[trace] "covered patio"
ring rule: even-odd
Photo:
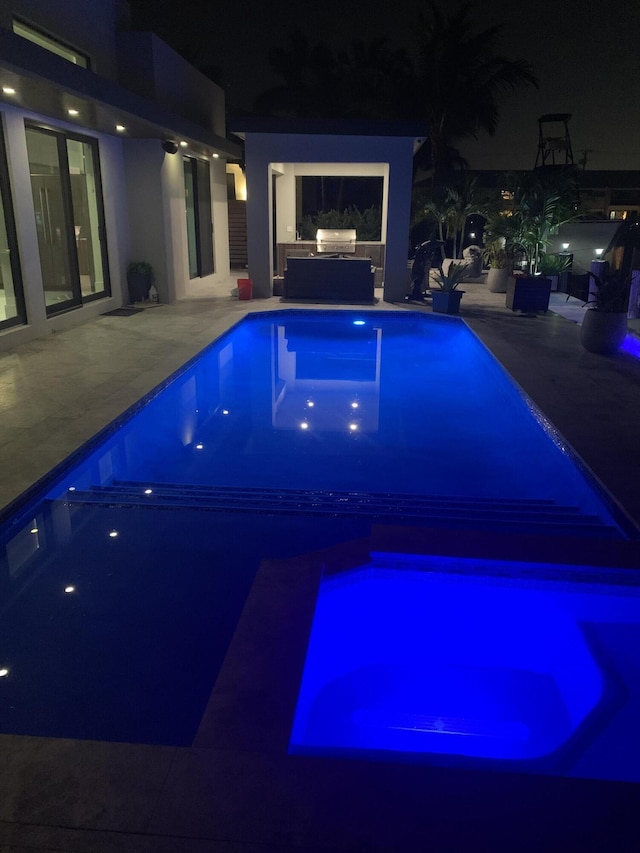
[[[388,123],[365,121],[309,121],[245,117],[230,124],[232,132],[244,138],[247,186],[247,229],[249,274],[253,282],[253,293],[258,299],[272,296],[276,245],[296,242],[297,223],[296,196],[296,178],[302,176],[361,176],[380,177],[383,182],[381,210],[382,222],[380,243],[384,254],[383,299],[387,302],[401,302],[407,290],[407,266],[413,162],[413,155],[424,140],[425,128],[414,123]]]

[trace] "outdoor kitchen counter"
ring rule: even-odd
[[[315,240],[305,240],[277,244],[277,275],[283,277],[288,257],[306,257],[317,254],[317,244]],[[363,258],[370,258],[372,265],[379,269],[384,269],[385,244],[380,242],[356,242],[353,256]]]
[[[313,257],[289,257],[287,267],[284,273],[283,298],[294,300],[333,301],[362,304],[366,303],[371,304],[374,300],[374,272],[370,259],[361,257],[333,257],[320,255]]]

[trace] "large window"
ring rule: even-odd
[[[35,216],[47,314],[51,315],[77,307],[86,302],[110,294],[106,256],[106,243],[97,147],[94,140],[29,126],[26,132]]]
[[[24,22],[14,19],[13,24],[13,29],[14,33],[63,58],[73,63],[85,68],[89,68],[89,61],[87,56],[74,49],[74,48],[65,44]]]
[[[213,235],[209,167],[207,162],[188,157],[184,157],[184,172],[186,223],[190,278],[202,277],[214,273]]]
[[[4,140],[0,131],[0,329],[26,322],[15,226],[4,144]]]

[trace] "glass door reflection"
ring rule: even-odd
[[[33,200],[47,314],[52,315],[78,306],[86,301],[108,295],[109,289],[105,231],[97,148],[95,141],[79,138],[71,138],[61,133],[28,126],[26,131]]]
[[[58,135],[28,127],[26,133],[32,191],[45,301],[48,315],[81,303],[76,271],[71,268],[75,253],[69,227],[69,199],[65,197],[65,184],[66,162],[62,165],[61,160],[66,160],[66,152]]]

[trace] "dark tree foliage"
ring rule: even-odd
[[[522,60],[511,60],[496,54],[500,25],[477,31],[471,18],[471,3],[446,13],[432,0],[420,17],[416,31],[418,50],[414,62],[403,48],[393,48],[385,38],[353,41],[348,51],[336,52],[328,43],[313,43],[301,32],[290,34],[288,47],[273,48],[268,57],[283,83],[264,92],[255,101],[255,111],[272,115],[317,118],[417,119],[425,121],[428,128],[428,141],[417,154],[417,166],[432,170],[435,184],[442,184],[452,173],[467,167],[456,146],[458,142],[483,131],[494,135],[498,125],[500,104],[506,96],[537,83],[532,67]]]

